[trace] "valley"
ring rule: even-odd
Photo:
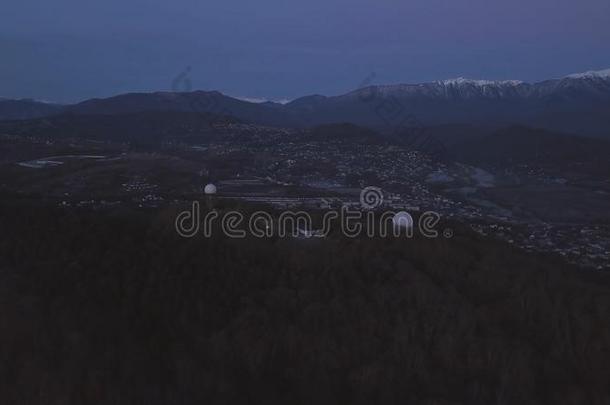
[[[280,209],[296,208],[314,210],[357,205],[360,191],[369,185],[382,188],[385,202],[379,209],[438,212],[443,218],[457,221],[480,235],[500,240],[527,251],[554,254],[571,263],[598,270],[609,269],[610,262],[610,180],[605,176],[604,157],[610,146],[602,141],[592,141],[591,151],[587,150],[587,142],[577,141],[583,151],[576,152],[568,137],[563,148],[552,142],[556,136],[543,131],[539,139],[527,128],[515,127],[451,147],[452,157],[439,158],[369,130],[346,124],[327,125],[309,129],[276,128],[214,120],[207,124],[190,114],[191,121],[184,121],[181,115],[162,118],[166,129],[154,128],[160,134],[143,143],[142,136],[132,131],[134,116],[128,115],[105,120],[115,129],[104,141],[104,132],[92,137],[56,136],[52,133],[67,134],[63,123],[40,132],[37,126],[21,123],[16,135],[3,134],[0,138],[0,192],[23,199],[40,200],[61,207],[115,208],[122,205],[143,209],[182,205],[203,198],[202,187],[213,182],[218,188],[218,198]],[[510,155],[523,158],[502,160],[502,143],[508,135],[512,139],[524,135],[519,151],[509,150]],[[78,125],[88,125],[85,117],[79,117]],[[79,130],[70,122],[71,131]],[[594,154],[601,156],[596,163]]]

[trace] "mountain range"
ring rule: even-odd
[[[36,118],[52,115],[62,112],[67,106],[28,99],[21,99],[15,100],[3,98],[0,98],[0,120],[16,120]]]
[[[382,132],[399,133],[405,128],[457,124],[498,127],[517,124],[610,139],[610,69],[601,71],[592,71],[534,83],[528,83],[514,80],[504,81],[474,80],[462,78],[416,84],[370,85],[342,95],[334,96],[311,95],[282,104],[272,102],[254,103],[233,98],[216,91],[130,93],[102,99],[91,99],[75,104],[62,106],[29,100],[0,100],[0,119],[28,119],[64,113],[94,115],[129,114],[150,111],[169,111],[200,112],[234,117],[241,121],[262,125],[290,127],[311,127],[323,124],[346,122],[368,127]]]

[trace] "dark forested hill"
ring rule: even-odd
[[[610,289],[608,277],[592,273],[582,274],[553,260],[529,255],[458,229],[453,240],[349,239],[334,237],[319,243],[294,239],[181,239],[173,232],[174,211],[112,212],[69,211],[12,203],[2,197],[0,209],[0,377],[0,396],[3,403],[86,404],[119,403],[302,404],[434,404],[605,404],[610,398],[607,376],[610,372]]]
[[[15,135],[43,137],[48,139],[77,138],[105,141],[139,142],[156,143],[165,140],[178,141],[189,136],[202,135],[212,136],[213,129],[217,126],[240,123],[233,117],[203,112],[169,111],[144,111],[135,113],[113,114],[97,114],[89,115],[65,113],[49,117],[30,120],[8,121],[0,122],[0,132]]]
[[[488,135],[478,136],[453,146],[451,150],[457,159],[476,165],[492,166],[498,168],[535,166],[554,170],[558,173],[579,173],[594,177],[607,178],[610,173],[610,142],[598,139],[576,136],[539,129],[517,126],[513,126]]]

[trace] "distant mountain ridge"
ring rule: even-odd
[[[515,124],[519,124],[592,136],[610,138],[610,70],[596,72],[588,72],[535,83],[528,83],[514,80],[500,81],[476,80],[461,78],[418,84],[372,85],[338,96],[312,99],[308,97],[295,100],[287,105],[288,109],[298,110],[302,120],[318,124],[347,121],[388,131],[395,132],[404,126],[424,126],[453,124],[490,125],[499,127]]]
[[[373,90],[385,96],[393,95],[398,96],[403,96],[407,94],[443,98],[467,98],[471,97],[500,98],[518,97],[525,98],[542,98],[556,95],[564,91],[569,90],[600,96],[604,99],[610,99],[610,69],[599,71],[592,71],[568,75],[562,78],[530,83],[518,80],[482,80],[468,79],[462,77],[425,83],[386,85],[371,86],[356,90],[348,94],[359,96],[362,92],[369,93]]]
[[[64,107],[62,105],[50,103],[29,99],[20,99],[14,100],[12,99],[0,98],[0,120],[30,119],[52,115],[62,111]]]
[[[230,97],[216,91],[194,91],[192,92],[165,92],[143,93],[129,93],[102,99],[92,99],[67,107],[65,111],[74,114],[85,114],[89,115],[100,114],[106,115],[158,111],[204,112],[217,115],[237,117],[237,119],[258,124],[269,124],[281,126],[288,126],[292,124],[290,120],[284,117],[279,104],[270,105],[269,103],[254,103]]]
[[[20,114],[15,101],[0,101],[0,119],[28,119],[65,112],[76,114],[120,114],[150,111],[174,111],[201,112],[234,117],[242,121],[261,125],[295,127],[311,127],[319,125],[347,122],[372,128],[384,132],[399,132],[406,127],[457,124],[497,126],[524,125],[610,139],[610,69],[569,75],[562,78],[530,83],[514,80],[477,80],[462,78],[415,84],[372,85],[337,96],[312,95],[299,98],[285,104],[273,103],[254,103],[227,96],[217,91],[130,93],[102,99],[92,99],[68,106],[24,104]],[[3,109],[1,103],[13,103],[13,110]]]

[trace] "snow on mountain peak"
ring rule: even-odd
[[[517,80],[506,80],[502,81],[484,80],[477,80],[469,79],[462,77],[457,78],[444,80],[437,82],[446,86],[453,85],[461,85],[468,84],[473,85],[478,87],[493,86],[516,86],[521,84],[524,82]]]
[[[566,76],[566,78],[576,79],[591,78],[602,78],[606,79],[610,78],[610,69],[604,69],[606,70],[594,71],[589,71],[581,73],[577,73]]]

